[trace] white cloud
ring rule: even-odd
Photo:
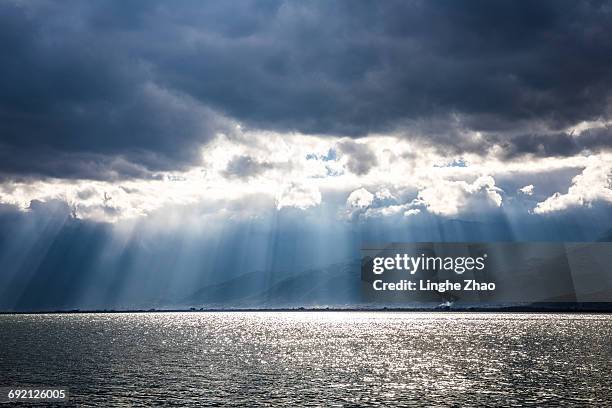
[[[558,192],[549,197],[545,200],[537,204],[533,212],[537,214],[543,214],[561,211],[571,208],[585,206],[590,206],[597,202],[601,202],[612,203],[612,157],[598,158],[592,158],[590,159],[588,164],[582,173],[572,179],[572,184],[569,188],[567,193],[563,194]]]
[[[361,138],[356,142],[340,138],[239,130],[229,136],[220,135],[202,148],[202,164],[185,171],[160,173],[158,178],[104,181],[57,179],[0,182],[0,203],[9,203],[27,212],[32,200],[45,201],[59,200],[67,203],[77,217],[81,218],[115,222],[122,219],[145,216],[167,209],[184,206],[197,206],[219,212],[252,213],[288,207],[307,209],[320,205],[325,200],[335,200],[339,213],[360,219],[401,215],[410,216],[425,212],[446,216],[459,216],[464,213],[490,210],[502,206],[502,193],[496,184],[496,180],[524,187],[519,190],[523,197],[533,193],[533,186],[520,180],[533,180],[532,175],[568,175],[567,169],[585,169],[582,176],[575,179],[567,194],[556,194],[538,205],[533,212],[544,213],[597,201],[611,202],[606,182],[608,163],[612,163],[611,156],[602,153],[592,157],[580,156],[565,158],[534,158],[528,162],[519,159],[502,162],[494,153],[487,156],[465,154],[461,157],[469,166],[440,166],[452,158],[427,146],[402,138],[374,135]],[[358,174],[350,168],[350,158],[364,152],[373,154],[376,158],[367,161],[369,169]],[[247,206],[229,204],[249,201],[251,196],[261,198]],[[237,166],[235,158],[246,158],[241,166]],[[557,180],[557,184],[567,184],[570,180]],[[338,150],[341,144],[351,154]]]
[[[518,192],[522,193],[522,194],[530,196],[533,195],[534,191],[534,187],[531,183],[530,185],[527,185],[519,189],[518,188]]]
[[[361,188],[352,192],[351,192],[346,201],[347,207],[352,208],[357,208],[361,209],[369,207],[373,203],[374,199],[374,195],[364,188]]]
[[[389,190],[388,188],[383,188],[375,193],[375,195],[376,199],[383,200],[395,200],[396,198]]]
[[[300,185],[292,183],[286,186],[277,194],[276,201],[276,208],[279,210],[286,207],[292,207],[304,210],[308,208],[318,206],[321,202],[321,194],[317,187],[313,185],[308,185],[304,184]]]
[[[420,209],[410,209],[404,212],[404,216],[408,217],[410,216],[417,215],[421,212]]]
[[[475,210],[493,208],[501,206],[502,202],[501,190],[495,186],[495,180],[490,176],[480,176],[471,184],[463,180],[438,180],[422,190],[418,192],[418,200],[426,207],[428,211],[438,215],[447,216],[455,216],[464,211],[469,210]]]
[[[399,204],[396,197],[386,188],[380,190],[373,194],[363,187],[352,192],[347,199],[346,204],[346,214],[349,219],[370,218],[395,216],[399,214],[406,216],[415,215],[421,212],[419,209],[413,209],[414,203],[410,202],[402,204]]]

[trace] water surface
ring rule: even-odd
[[[612,315],[540,314],[501,314],[338,312],[205,312],[184,313],[17,315],[0,315],[0,387],[22,384],[70,387],[72,403],[82,406],[150,405],[177,406],[335,405],[340,406],[373,405],[498,405],[554,403],[581,406],[612,406]]]

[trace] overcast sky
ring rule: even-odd
[[[27,209],[31,200],[64,199],[78,215],[109,220],[125,215],[144,214],[169,202],[201,201],[202,191],[218,183],[229,190],[216,198],[238,200],[245,190],[274,196],[278,207],[293,206],[303,208],[318,205],[328,183],[349,193],[364,186],[373,195],[386,180],[393,197],[412,187],[414,197],[435,213],[455,215],[467,207],[467,195],[480,195],[495,208],[503,205],[504,195],[495,189],[499,173],[520,169],[522,196],[535,196],[548,186],[531,185],[537,174],[565,169],[558,196],[540,196],[531,211],[549,212],[611,199],[609,188],[610,109],[612,77],[612,6],[606,1],[490,2],[486,1],[288,2],[266,1],[216,2],[50,2],[11,1],[0,4],[0,43],[4,52],[0,72],[0,173],[0,201]],[[430,200],[455,189],[465,196],[445,210]],[[178,187],[160,183],[166,179],[189,181]],[[436,171],[455,162],[454,171]],[[377,136],[393,137],[395,141],[379,142]],[[583,191],[587,182],[595,191]]]
[[[393,235],[396,240],[408,239],[419,226],[456,220],[487,223],[499,231],[499,219],[512,225],[511,239],[584,239],[593,239],[610,227],[612,196],[612,1],[311,1],[162,2],[152,1],[58,2],[13,0],[0,2],[0,230],[8,243],[7,218],[20,224],[59,216],[67,224],[78,221],[94,227],[101,224],[118,234],[137,225],[172,226],[176,232],[199,225],[260,222],[272,230],[280,227],[271,220],[281,217],[289,231],[299,220],[310,228],[353,229],[368,223],[385,232],[399,227],[406,234]],[[544,224],[564,230],[543,229],[545,236],[520,232]],[[463,235],[424,235],[420,238],[455,239]]]

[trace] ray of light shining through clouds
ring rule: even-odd
[[[612,4],[612,0],[206,0],[0,0],[0,406],[303,407],[612,406]]]
[[[348,283],[337,293],[326,288],[329,282],[341,282],[357,265],[360,247],[367,242],[592,241],[609,239],[612,226],[610,72],[610,5],[606,2],[498,2],[313,2],[259,1],[169,4],[162,2],[48,2],[10,1],[0,4],[0,41],[5,52],[0,69],[0,300],[1,310],[155,308],[213,304],[228,306],[351,306],[358,288]]]

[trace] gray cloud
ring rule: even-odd
[[[96,18],[101,18],[96,10],[87,10],[80,4],[26,3],[3,3],[0,7],[0,43],[7,46],[0,72],[0,172],[49,176],[106,179],[120,177],[151,177],[153,171],[181,168],[199,160],[199,150],[193,148],[210,139],[217,131],[230,132],[231,127],[228,121],[186,93],[165,87],[156,82],[149,62],[139,56],[127,33],[111,35],[98,27]],[[140,35],[137,42],[146,42],[148,37]]]
[[[573,132],[563,132],[548,134],[526,134],[510,137],[501,138],[497,137],[490,137],[488,141],[490,145],[500,145],[503,149],[502,151],[505,158],[512,158],[523,155],[528,154],[541,157],[570,156],[585,152],[597,152],[612,148],[612,129],[608,126],[606,127],[589,129],[578,135]]]
[[[378,162],[375,153],[367,146],[369,145],[357,143],[351,140],[346,140],[339,143],[338,146],[339,150],[344,154],[348,156],[347,166],[352,173],[359,175],[363,175],[368,173],[372,167],[376,166]]]
[[[0,81],[0,173],[98,178],[151,176],[155,171],[185,167],[199,160],[197,147],[219,131],[231,132],[226,116],[258,129],[355,136],[384,131],[425,134],[429,141],[443,149],[479,149],[458,135],[465,129],[484,132],[493,141],[510,143],[508,155],[531,151],[544,142],[543,154],[576,151],[561,129],[584,120],[610,117],[612,78],[612,7],[610,1],[531,1],[434,1],[380,1],[310,2],[259,1],[169,4],[160,2],[5,2],[0,5],[0,41],[3,51]],[[130,165],[117,166],[116,156]],[[538,134],[558,134],[546,139]],[[593,142],[602,149],[608,144]]]
[[[544,2],[521,4],[514,2],[366,2],[264,3],[270,7],[257,7],[262,3],[251,3],[240,12],[224,8],[204,12],[186,24],[200,34],[202,29],[201,21],[216,15],[218,21],[195,40],[197,47],[176,49],[176,56],[165,59],[163,68],[178,73],[168,78],[171,84],[254,126],[307,132],[361,135],[374,131],[393,129],[406,122],[442,119],[458,114],[464,117],[465,126],[476,130],[495,131],[516,127],[517,123],[543,122],[552,127],[563,126],[607,112],[611,75],[612,45],[609,40],[611,9],[606,3]],[[176,57],[190,63],[176,66]]]
[[[266,162],[261,162],[249,156],[234,156],[229,162],[224,172],[223,172],[226,177],[232,177],[244,179],[260,174],[266,170],[273,168],[273,164]]]

